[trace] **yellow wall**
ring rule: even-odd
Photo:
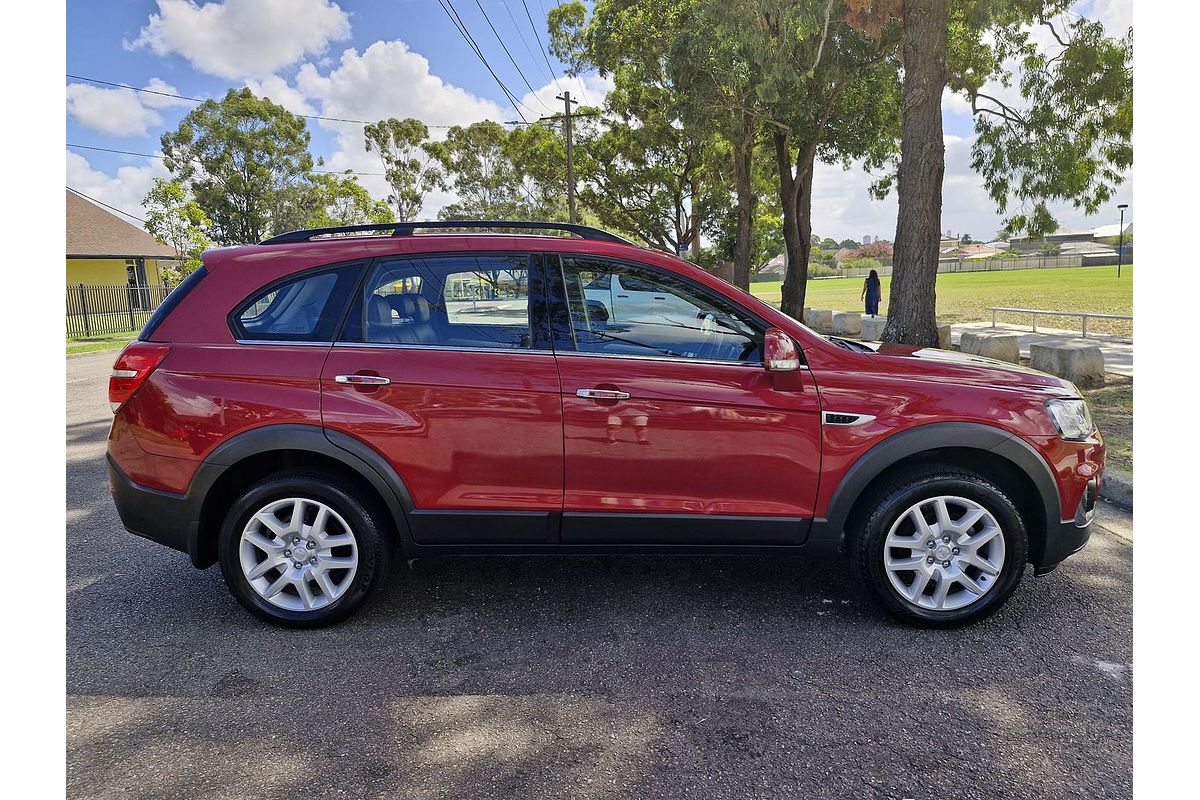
[[[66,285],[84,284],[91,285],[127,285],[128,280],[125,259],[105,259],[67,258],[66,263]],[[146,259],[145,263],[147,279],[150,284],[156,284],[161,282],[157,259]]]

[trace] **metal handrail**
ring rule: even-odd
[[[1077,317],[1081,319],[1082,337],[1087,339],[1088,331],[1088,319],[1107,319],[1133,321],[1133,316],[1089,312],[1065,311],[1008,307],[986,307],[992,314],[992,320],[991,327],[996,327],[996,316],[998,312],[1031,314],[1032,318],[1032,332],[1037,333],[1037,320],[1040,315],[1048,316]]]

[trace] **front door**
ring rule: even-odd
[[[560,387],[554,358],[547,339],[542,294],[526,254],[465,254],[380,259],[372,268],[321,374],[323,424],[367,442],[389,461],[407,488],[414,507],[408,515],[415,542],[422,544],[546,544],[556,542],[562,501],[563,455]]]
[[[654,267],[607,259],[565,256],[560,259],[562,288],[555,309],[565,296],[567,310],[551,314],[561,382],[566,466],[562,542],[566,544],[793,544],[802,541],[813,512],[820,462],[820,427],[817,391],[809,375],[793,376],[784,390],[760,362],[764,323],[711,290]],[[601,288],[636,287],[655,299],[656,310],[623,315],[619,300]]]

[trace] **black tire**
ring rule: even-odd
[[[219,561],[224,579],[238,602],[253,614],[274,625],[290,628],[315,628],[336,624],[351,615],[366,602],[375,588],[385,580],[389,563],[389,550],[382,515],[372,500],[358,497],[360,490],[336,476],[312,471],[291,471],[273,474],[247,489],[231,506],[220,530],[218,542]],[[295,497],[315,500],[332,508],[347,524],[354,537],[357,549],[358,563],[349,586],[337,599],[325,606],[311,611],[295,611],[279,607],[264,599],[251,585],[241,567],[239,559],[239,548],[242,532],[253,515],[272,501]]]
[[[886,611],[905,624],[927,628],[954,628],[973,624],[996,612],[1014,592],[1023,575],[1028,556],[1028,533],[1022,517],[1011,499],[999,488],[980,475],[961,468],[932,464],[898,474],[874,491],[848,531],[851,556],[867,586]],[[919,501],[942,495],[962,497],[980,504],[994,517],[1002,532],[1005,552],[1004,563],[992,587],[976,600],[961,608],[953,610],[932,610],[919,607],[900,594],[889,579],[884,563],[884,543],[889,531],[898,518]]]

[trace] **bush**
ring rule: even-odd
[[[881,262],[874,258],[861,257],[859,258],[852,258],[843,260],[839,265],[843,270],[856,269],[874,269],[878,270],[881,266]]]
[[[810,261],[808,271],[808,278],[833,277],[841,275],[839,270],[831,266],[824,264]]]

